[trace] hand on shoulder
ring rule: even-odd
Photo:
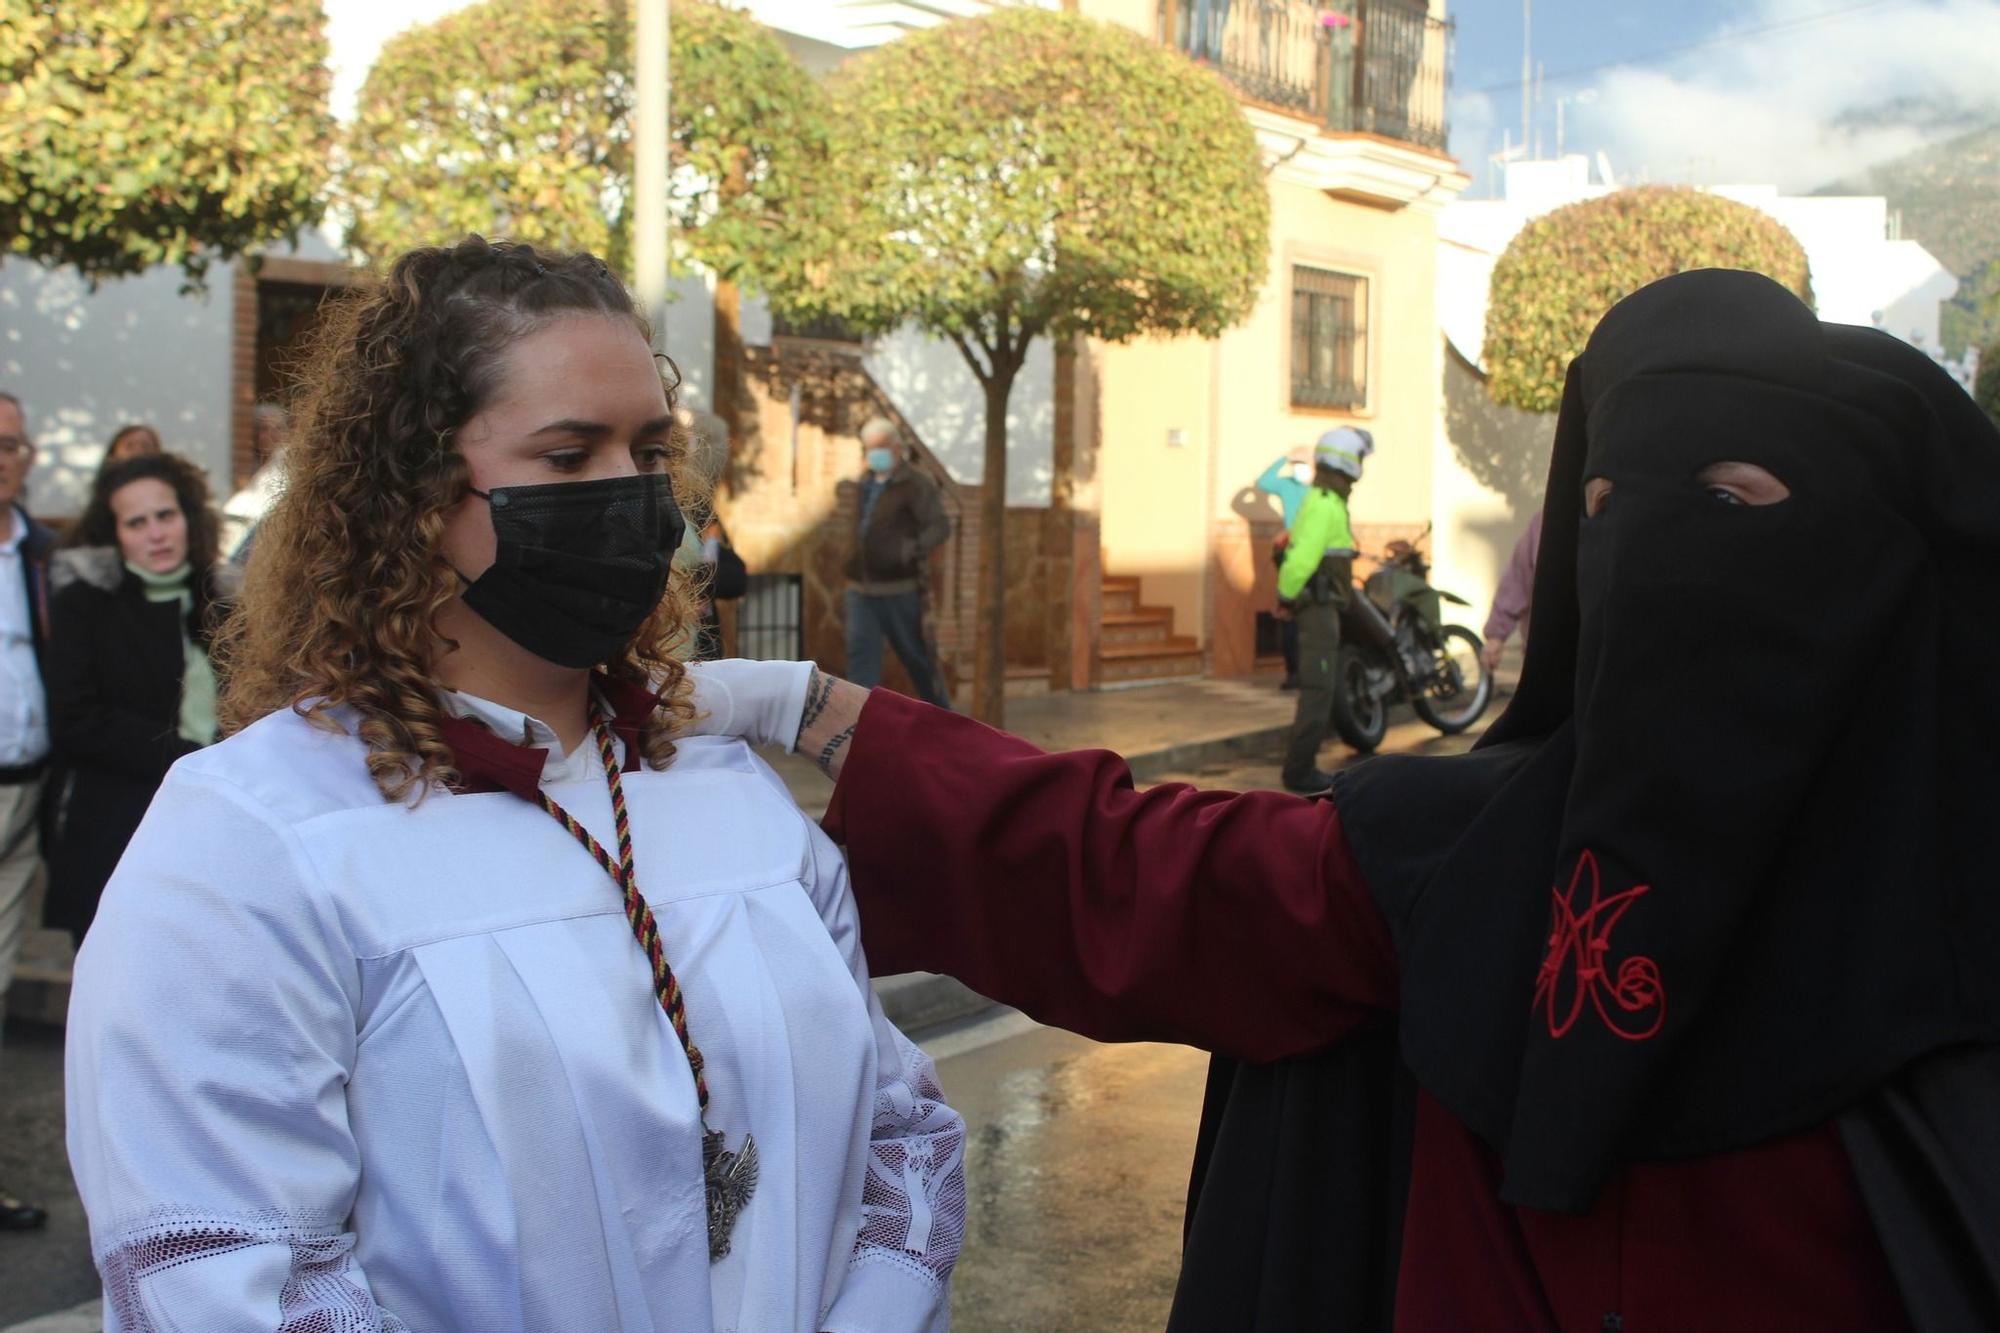
[[[756,661],[745,659],[724,659],[688,664],[696,713],[688,734],[737,737],[754,746],[780,743],[788,752],[795,751],[806,705],[807,687],[816,667],[809,661]]]

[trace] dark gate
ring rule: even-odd
[[[737,656],[759,660],[803,660],[805,656],[803,601],[803,576],[797,573],[750,574],[746,592],[738,604],[736,646]]]

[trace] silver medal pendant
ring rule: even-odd
[[[757,1184],[758,1158],[754,1137],[746,1135],[739,1152],[725,1151],[723,1133],[704,1129],[702,1144],[706,1193],[709,1248],[711,1264],[729,1254],[731,1233],[741,1211],[747,1204]]]

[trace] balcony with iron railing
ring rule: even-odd
[[[1452,28],[1450,21],[1433,17],[1421,0],[1158,0],[1161,42],[1217,69],[1246,99],[1322,124],[1331,132],[1372,134],[1442,153],[1447,140],[1446,110]]]

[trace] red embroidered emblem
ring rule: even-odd
[[[1606,976],[1606,957],[1610,948],[1610,935],[1620,919],[1651,887],[1644,884],[1607,898],[1602,896],[1599,867],[1593,852],[1583,851],[1567,892],[1553,891],[1553,917],[1547,952],[1537,976],[1534,1005],[1545,1008],[1550,1036],[1560,1039],[1574,1027],[1588,1002],[1614,1036],[1635,1041],[1653,1037],[1663,1025],[1666,999],[1659,967],[1651,958],[1634,955],[1619,962],[1614,978]],[[1580,915],[1576,909],[1576,895],[1588,873],[1589,905]]]

